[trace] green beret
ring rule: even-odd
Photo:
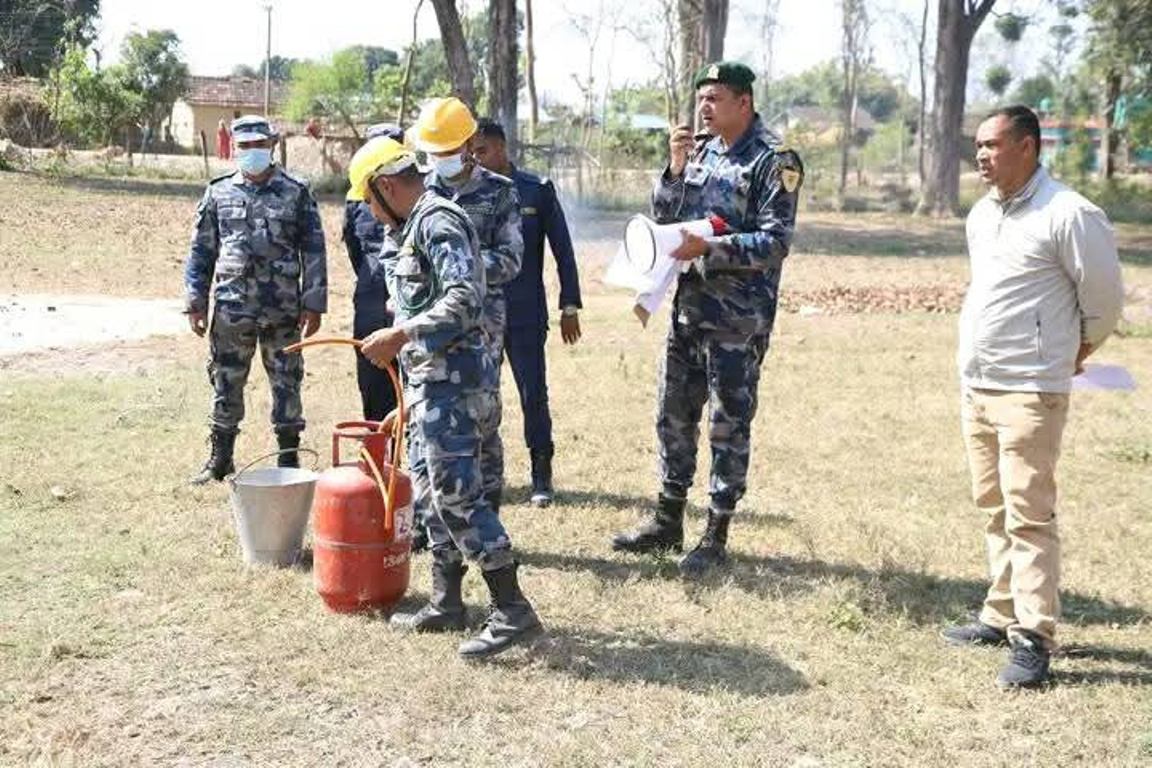
[[[749,67],[739,62],[715,62],[706,65],[697,72],[694,81],[694,87],[698,88],[703,85],[713,83],[727,85],[739,92],[750,92],[756,76]]]

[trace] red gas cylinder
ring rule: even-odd
[[[322,473],[318,480],[313,501],[314,581],[317,591],[331,610],[341,612],[388,609],[403,597],[409,584],[412,525],[412,489],[409,477],[393,467],[392,413],[382,424],[375,422],[345,422],[337,424],[332,437],[333,466]],[[343,440],[356,440],[372,459],[380,473],[379,479],[367,461],[357,449],[358,461],[345,463],[341,461],[340,447]],[[392,488],[393,504],[388,507],[380,482]]]

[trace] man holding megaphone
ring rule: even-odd
[[[654,514],[636,530],[616,535],[611,542],[615,550],[639,553],[682,550],[685,500],[695,473],[699,424],[705,402],[710,404],[709,440],[711,449],[710,504],[707,527],[698,545],[679,562],[685,576],[699,576],[725,562],[728,528],[737,503],[745,494],[752,422],[757,406],[759,373],[775,317],[781,268],[791,243],[803,166],[796,152],[783,148],[755,111],[752,94],[753,72],[743,64],[722,61],[704,66],[696,76],[697,113],[709,136],[698,142],[690,126],[679,126],[670,137],[670,162],[653,189],[652,214],[659,224],[712,220],[711,234],[685,230],[669,257],[691,264],[678,278],[660,380],[657,431],[662,487]]]

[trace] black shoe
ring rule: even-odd
[[[229,475],[235,472],[233,457],[234,444],[238,431],[229,431],[213,427],[210,437],[211,445],[210,455],[201,471],[189,479],[189,484],[196,485],[201,485],[211,481],[221,481]]]
[[[941,635],[949,645],[958,646],[982,645],[989,646],[1008,646],[1007,632],[979,621],[968,624],[951,626],[941,630]]]
[[[1040,637],[1030,632],[1020,631],[1010,638],[1011,649],[1008,662],[1001,670],[997,678],[997,684],[1001,689],[1036,688],[1047,684],[1050,680],[1050,663],[1051,653],[1044,647]]]
[[[491,603],[488,616],[478,634],[460,645],[457,652],[466,659],[486,658],[502,652],[517,644],[530,640],[544,631],[542,625],[532,606],[520,590],[517,575],[518,564],[513,563],[501,569],[483,572],[483,576],[488,585],[491,596]]]
[[[683,576],[694,578],[702,576],[727,562],[726,548],[728,529],[732,514],[719,514],[710,509],[706,529],[698,545],[679,562],[679,570]]]
[[[418,521],[414,523],[414,530],[411,541],[411,552],[415,553],[427,550],[429,546],[429,536],[425,525]]]
[[[530,499],[530,504],[535,507],[541,508],[550,506],[553,500],[553,490],[552,467],[553,449],[538,449],[531,452],[531,471],[532,491]]]
[[[300,434],[299,430],[276,430],[279,449],[283,452],[278,455],[277,466],[283,468],[299,468],[299,455],[295,450],[299,448],[300,442]]]
[[[652,518],[633,531],[615,534],[612,539],[612,549],[619,551],[641,554],[668,551],[681,552],[683,547],[683,518],[686,500],[668,497],[661,494],[658,500],[658,506]]]
[[[468,567],[461,561],[448,561],[441,558],[434,558],[432,562],[432,593],[428,603],[413,614],[398,613],[391,616],[389,621],[390,625],[407,631],[424,632],[441,632],[462,631],[465,626],[465,610],[462,598],[462,581]]]

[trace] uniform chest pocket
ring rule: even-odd
[[[396,259],[392,272],[394,277],[396,297],[401,307],[408,312],[419,312],[432,298],[435,287],[434,275],[418,254],[411,252],[402,252]]]
[[[247,208],[241,203],[228,203],[220,206],[217,211],[217,217],[221,238],[238,237],[245,235],[248,231]]]
[[[291,209],[277,207],[266,209],[267,222],[271,240],[286,245],[295,243],[298,232],[298,227],[295,215]]]

